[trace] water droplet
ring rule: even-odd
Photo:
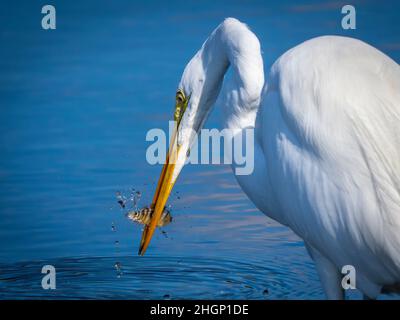
[[[263,292],[264,295],[268,295],[269,294],[269,290],[267,289],[266,288]]]
[[[168,294],[166,294],[162,297],[165,299],[170,299],[170,295]]]
[[[119,246],[117,245],[119,245],[119,241],[117,239],[115,242],[115,245]]]
[[[114,224],[115,223],[112,223],[111,228],[111,229],[112,232],[116,232],[116,228]]]
[[[141,198],[141,192],[139,191],[135,191],[133,194],[133,206],[136,207],[137,207],[138,204]]]
[[[161,233],[166,237],[164,238],[168,238],[167,232],[163,230],[161,230]]]
[[[118,204],[124,209],[126,205],[126,198],[121,194],[122,193],[118,191],[116,194]]]
[[[114,265],[115,268],[117,272],[117,277],[120,278],[122,274],[123,274],[122,269],[120,262],[116,262]]]

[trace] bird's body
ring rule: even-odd
[[[238,133],[247,128],[255,128],[254,156],[255,160],[254,172],[250,175],[236,176],[242,189],[262,212],[290,228],[303,239],[310,254],[314,260],[324,289],[329,298],[343,298],[341,269],[344,265],[355,267],[357,288],[370,298],[375,298],[384,286],[400,283],[400,66],[383,53],[359,40],[335,36],[320,37],[305,42],[283,54],[273,65],[264,83],[263,64],[258,40],[245,24],[229,17],[214,31],[185,69],[180,85],[184,92],[192,92],[191,101],[178,129],[201,127],[220,90],[227,67],[232,67],[232,78],[224,83],[223,96],[223,112],[225,125]],[[181,168],[174,168],[173,184]],[[181,141],[182,148],[190,143]]]
[[[400,281],[400,67],[385,55],[361,41],[342,37],[321,37],[306,42],[284,54],[273,66],[267,80],[255,125],[262,161],[264,176],[263,190],[272,195],[258,204],[260,209],[291,229],[303,239],[321,272],[329,268],[336,271],[336,276],[329,273],[335,279],[336,289],[330,285],[325,287],[332,297],[341,297],[341,268],[348,264],[356,267],[357,287],[370,297],[375,297],[380,291],[382,286]],[[253,189],[260,183],[243,183],[243,189],[252,199]],[[239,181],[249,177],[237,176]]]

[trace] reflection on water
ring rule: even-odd
[[[299,265],[293,265],[289,258],[280,262],[280,268],[272,268],[274,264],[270,261],[261,261],[257,264],[248,263],[225,259],[213,259],[202,257],[119,257],[118,262],[113,258],[97,258],[63,259],[51,261],[57,271],[57,290],[42,290],[41,285],[41,276],[40,271],[45,261],[22,263],[11,265],[1,265],[0,282],[0,299],[12,296],[19,299],[30,298],[73,299],[162,299],[166,298],[177,299],[286,299],[295,298],[317,298],[321,296],[321,290],[314,276],[314,272],[310,265],[299,272]]]

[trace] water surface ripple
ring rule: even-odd
[[[57,288],[53,290],[43,290],[41,286],[42,275],[39,271],[46,262],[40,261],[8,265],[0,264],[0,299],[6,299],[12,297],[19,299],[159,299],[280,299],[321,297],[321,290],[319,284],[315,281],[314,272],[311,267],[298,272],[287,261],[280,264],[279,270],[275,269],[270,266],[224,259],[213,259],[201,257],[130,257],[120,257],[117,262],[116,257],[80,258],[60,259],[52,261],[57,271]],[[305,288],[304,282],[309,283]]]

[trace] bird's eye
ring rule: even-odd
[[[179,89],[176,94],[176,102],[174,115],[174,119],[178,124],[182,118],[183,114],[185,111],[188,103],[188,99],[186,99],[185,95],[183,91],[184,90]]]
[[[183,92],[180,89],[176,94],[176,102],[179,103],[183,103],[185,99]]]

